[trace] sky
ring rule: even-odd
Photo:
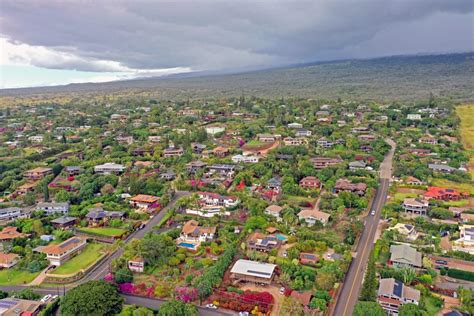
[[[234,72],[302,63],[350,58],[366,58],[391,55],[465,52],[474,51],[474,0],[266,0],[216,0],[160,1],[84,0],[80,1],[0,0],[0,88],[43,86],[89,82],[100,82],[158,76],[197,71]]]

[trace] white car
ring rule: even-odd
[[[279,291],[280,294],[283,295],[285,291],[285,288],[283,287],[281,287]]]
[[[249,316],[250,315],[249,312],[245,311],[241,311],[240,313],[239,311],[239,316]]]
[[[376,213],[374,209],[371,213],[371,214],[373,217]]]
[[[209,309],[217,309],[217,305],[216,307],[215,305],[211,303],[212,304],[207,304],[205,307]]]
[[[49,294],[45,296],[41,299],[41,302],[45,303],[45,302],[49,301],[52,297],[53,296]]]

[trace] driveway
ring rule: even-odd
[[[280,286],[272,285],[261,286],[256,284],[250,284],[250,283],[243,285],[238,288],[244,291],[246,290],[262,292],[268,292],[273,296],[274,300],[274,305],[271,312],[270,316],[278,316],[280,312],[280,307],[282,303],[284,296],[279,293]]]

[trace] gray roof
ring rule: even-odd
[[[52,222],[50,223],[59,224],[65,224],[76,220],[76,217],[62,216],[50,221]]]
[[[392,245],[390,248],[391,256],[390,260],[393,262],[412,265],[416,267],[422,267],[422,254],[415,249],[409,246],[401,244],[403,245]]]
[[[454,171],[457,169],[448,165],[438,164],[429,164],[428,167],[429,169],[436,170]]]
[[[42,202],[37,204],[36,208],[40,209],[47,208],[69,208],[69,203],[67,202],[55,203],[43,202]]]
[[[231,273],[234,273],[263,278],[271,279],[275,269],[277,265],[273,264],[261,263],[260,262],[242,259],[239,259],[234,265],[231,270]]]

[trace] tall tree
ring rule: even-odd
[[[375,301],[377,296],[377,283],[378,285],[376,274],[375,263],[375,259],[373,253],[370,254],[369,260],[365,277],[360,296],[360,301]]]
[[[363,302],[359,301],[355,306],[355,308],[352,315],[355,316],[385,316],[386,314],[382,308],[378,303],[374,302]]]

